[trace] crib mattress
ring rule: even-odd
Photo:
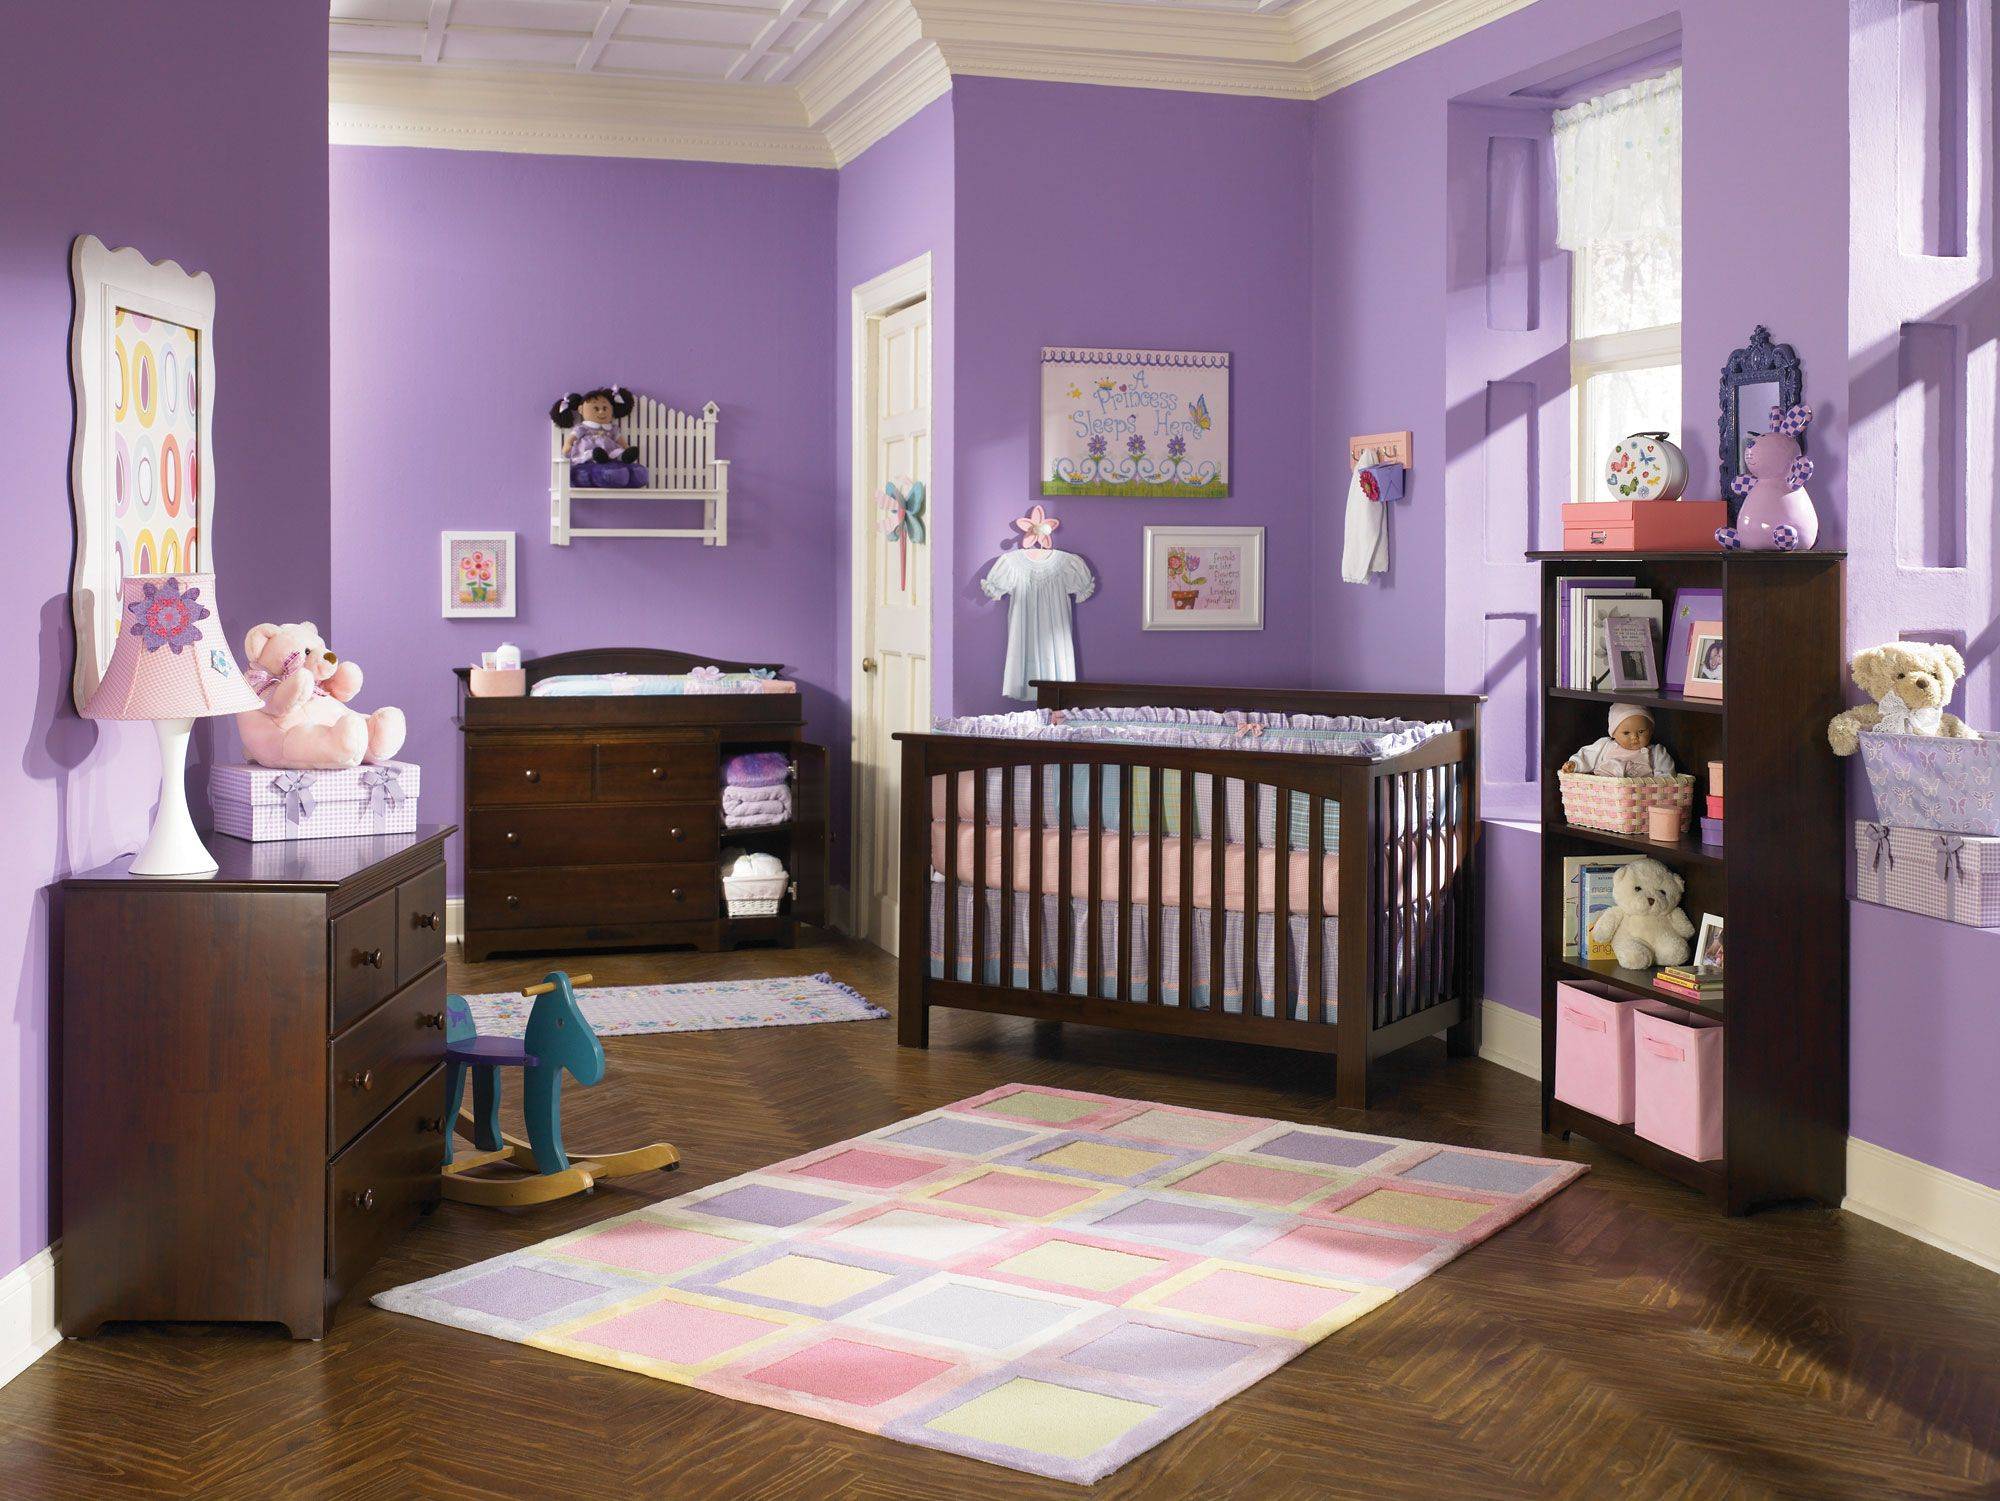
[[[639,674],[617,673],[566,674],[546,677],[532,687],[530,697],[629,697],[735,694],[796,694],[796,683],[778,678],[748,673],[722,673],[714,668],[683,674]]]

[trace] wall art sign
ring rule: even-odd
[[[1230,494],[1230,356],[1226,353],[1141,351],[1046,347],[1042,350],[1042,494],[1226,499]]]
[[[1144,530],[1144,581],[1142,625],[1145,630],[1261,630],[1263,626],[1263,576],[1264,528],[1256,527],[1147,526]]]
[[[80,712],[95,690],[116,639],[123,581],[127,576],[209,572],[214,490],[213,441],[215,285],[207,273],[191,274],[172,261],[152,262],[134,248],[110,249],[94,236],[81,235],[72,243],[71,270],[74,296],[70,354],[76,417],[71,446],[71,497],[77,537],[71,590],[76,649],[72,689]]]

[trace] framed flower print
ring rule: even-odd
[[[516,537],[513,531],[447,531],[442,533],[442,613],[445,618],[513,618],[516,614]]]

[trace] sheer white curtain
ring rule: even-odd
[[[1575,495],[1580,499],[1602,499],[1601,467],[1612,443],[1632,431],[1664,429],[1678,438],[1680,399],[1682,144],[1682,73],[1677,69],[1555,112],[1553,140],[1558,180],[1557,241],[1573,254],[1572,365],[1576,397]]]

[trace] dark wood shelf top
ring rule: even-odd
[[[1658,1001],[1719,1021],[1727,1020],[1722,1006],[1705,1004],[1661,991],[1653,983],[1654,971],[1625,970],[1611,961],[1579,961],[1566,956],[1559,959],[1559,966],[1570,978],[1594,981],[1618,990],[1634,998]]]
[[[1842,561],[1848,556],[1844,550],[1774,551],[1714,548],[1697,550],[1616,552],[1605,550],[1582,551],[1550,550],[1530,550],[1524,555],[1530,561],[1583,562],[1609,563],[1659,561],[1667,562],[1798,563],[1817,561]]]
[[[1653,856],[1700,864],[1721,865],[1724,861],[1724,846],[1704,844],[1692,835],[1670,843],[1657,841],[1641,836],[1629,836],[1568,824],[1544,824],[1544,836],[1570,839],[1611,849],[1628,850]]]
[[[1641,691],[1594,690],[1551,686],[1545,690],[1549,697],[1607,704],[1625,702],[1647,708],[1721,715],[1725,711],[1722,700],[1691,698],[1679,693],[1648,693]]]
[[[1638,1135],[1632,1126],[1613,1123],[1551,1096],[1548,1103],[1550,1131],[1574,1133],[1689,1186],[1720,1202],[1726,1200],[1727,1186],[1725,1163],[1722,1159],[1705,1162],[1691,1160]]]
[[[289,840],[249,841],[204,829],[199,831],[219,870],[207,876],[156,877],[134,876],[129,869],[136,853],[64,879],[63,886],[146,885],[248,889],[288,889],[326,891],[338,888],[358,874],[456,833],[456,824],[419,823],[414,832]],[[422,855],[421,863],[429,863],[435,855]]]

